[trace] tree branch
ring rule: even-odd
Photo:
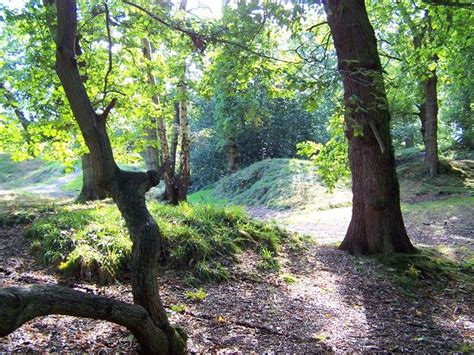
[[[465,2],[460,1],[440,0],[424,0],[424,2],[431,5],[440,6],[445,6],[456,7],[461,8],[474,9],[474,3],[471,2],[473,1]]]
[[[160,346],[160,341],[166,341],[164,334],[153,322],[146,311],[142,306],[130,304],[105,297],[85,293],[64,287],[52,285],[32,285],[34,286],[5,288],[0,290],[0,336],[6,336],[30,320],[42,316],[57,314],[104,320],[121,325],[129,329],[141,344],[147,344],[145,352],[158,353],[162,350]]]
[[[117,101],[117,99],[115,98],[113,98],[110,103],[109,103],[105,109],[102,114],[98,115],[98,118],[102,121],[106,121],[108,116],[110,112],[114,107]]]
[[[126,0],[124,0],[124,4],[125,3],[138,9],[146,14],[151,18],[168,27],[176,30],[185,34],[189,36],[198,50],[203,53],[208,43],[219,43],[231,45],[258,56],[262,58],[289,64],[299,64],[299,62],[291,61],[282,59],[267,55],[249,48],[237,42],[232,41],[219,37],[215,35],[206,35],[200,34],[192,30],[187,29],[174,22],[169,22],[161,18],[155,14],[146,9],[141,6]]]
[[[107,93],[108,81],[108,77],[110,74],[113,68],[113,62],[112,47],[113,45],[111,36],[110,23],[110,14],[108,5],[107,0],[104,0],[105,15],[106,21],[106,27],[108,43],[108,67],[104,80],[103,99],[101,100],[105,100]]]
[[[306,29],[307,32],[309,32],[315,29],[320,26],[325,25],[326,25],[329,23],[326,21],[319,23],[309,27],[309,28]]]

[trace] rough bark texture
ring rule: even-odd
[[[346,112],[346,132],[349,144],[349,159],[352,176],[353,205],[351,222],[344,240],[339,248],[354,254],[388,253],[395,252],[410,252],[414,250],[406,232],[400,208],[399,188],[389,127],[390,116],[387,106],[380,61],[378,54],[374,32],[369,20],[363,0],[327,0],[325,9],[337,52],[339,69],[343,77]]]
[[[146,339],[162,339],[161,342],[166,342],[164,336],[154,324],[146,310],[141,306],[129,304],[119,301],[100,296],[88,294],[64,287],[48,285],[35,285],[27,287],[4,288],[0,290],[0,336],[6,336],[28,321],[38,317],[54,314],[67,315],[88,318],[106,320],[127,327],[142,345],[144,352],[157,354],[161,352],[160,341],[151,342]]]
[[[75,118],[80,128],[90,152],[93,172],[97,179],[99,186],[112,196],[126,222],[133,243],[132,252],[132,283],[134,302],[143,308],[144,312],[141,317],[134,317],[131,311],[134,306],[127,308],[131,313],[119,317],[112,306],[118,304],[111,300],[100,303],[98,298],[91,301],[85,296],[76,294],[72,296],[65,291],[61,292],[55,287],[46,286],[39,293],[32,290],[34,296],[24,296],[27,301],[23,302],[14,289],[1,294],[5,302],[0,302],[0,324],[8,323],[11,316],[26,312],[27,316],[18,317],[13,325],[4,329],[3,336],[33,317],[40,315],[67,312],[73,315],[115,321],[120,324],[122,317],[131,322],[126,325],[133,333],[145,323],[150,329],[137,339],[145,353],[184,354],[186,350],[186,340],[184,335],[169,324],[165,310],[160,300],[157,273],[158,260],[162,245],[162,239],[158,226],[147,209],[144,195],[147,190],[157,185],[165,167],[160,168],[161,171],[129,172],[120,170],[115,162],[106,129],[106,118],[115,103],[114,99],[102,114],[96,114],[80,78],[74,51],[77,24],[75,0],[61,0],[56,2],[57,12],[57,32],[56,71],[62,84]],[[49,305],[39,314],[35,313],[35,298],[42,304]]]
[[[91,159],[89,154],[83,154],[81,158],[83,177],[83,182],[81,191],[79,195],[75,201],[81,203],[88,201],[92,201],[106,199],[107,195],[104,190],[99,187],[93,172]]]
[[[422,135],[425,147],[425,160],[424,160],[426,168],[432,177],[438,175],[439,163],[437,137],[438,113],[437,92],[437,76],[436,69],[431,71],[431,75],[424,85],[424,96],[425,98],[420,115],[422,127],[421,128]]]

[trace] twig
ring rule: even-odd
[[[104,83],[103,96],[102,101],[105,100],[107,94],[108,78],[108,77],[112,70],[113,66],[112,46],[113,46],[112,42],[110,26],[110,14],[108,5],[107,0],[104,0],[105,13],[106,21],[106,26],[108,42],[108,68],[104,79]]]
[[[206,35],[200,34],[192,30],[187,29],[181,26],[175,22],[169,22],[163,19],[139,5],[126,0],[124,0],[124,4],[125,3],[138,9],[146,14],[151,18],[168,27],[176,30],[185,34],[189,36],[198,50],[203,53],[208,43],[221,43],[230,45],[234,46],[263,58],[271,60],[285,63],[290,64],[299,64],[300,62],[291,61],[278,58],[253,50],[239,43],[224,39],[216,36],[210,35]]]

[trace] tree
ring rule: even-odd
[[[106,199],[107,195],[103,189],[101,189],[99,185],[93,172],[91,159],[89,154],[82,154],[81,157],[81,161],[83,178],[81,191],[75,202],[83,203],[88,201],[92,201]]]
[[[162,237],[156,222],[147,210],[144,193],[158,183],[164,167],[160,171],[134,172],[123,171],[116,165],[106,128],[107,118],[116,103],[114,98],[101,115],[96,113],[81,80],[75,53],[75,44],[77,32],[76,0],[62,0],[56,2],[57,17],[56,34],[56,63],[55,68],[63,87],[75,119],[79,126],[86,144],[89,148],[93,171],[101,187],[112,196],[126,222],[133,243],[132,254],[132,289],[134,305],[99,296],[87,295],[81,292],[56,286],[33,286],[21,288],[6,288],[0,291],[0,337],[10,333],[27,321],[36,317],[51,314],[63,314],[111,321],[125,326],[134,334],[145,353],[176,354],[185,354],[186,336],[179,330],[170,325],[160,298],[157,280],[157,268],[162,242]],[[50,0],[45,3],[52,11],[54,2]]]
[[[349,162],[352,175],[352,186],[353,198],[352,217],[348,230],[340,248],[354,254],[364,254],[402,252],[411,252],[415,250],[407,235],[400,208],[399,185],[395,167],[394,156],[390,133],[390,114],[388,110],[380,60],[378,53],[375,35],[367,14],[364,0],[351,1],[347,0],[329,0],[324,3],[328,22],[332,33],[338,59],[338,68],[343,77],[344,90],[346,131],[349,147]]]

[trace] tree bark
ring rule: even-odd
[[[436,69],[432,69],[430,78],[426,82],[424,86],[424,94],[425,100],[423,105],[422,130],[423,139],[425,147],[425,167],[432,177],[438,175],[439,165],[437,137],[438,114],[437,91],[437,76]]]
[[[93,172],[91,159],[89,154],[83,154],[81,158],[83,177],[83,182],[81,191],[75,202],[82,203],[89,201],[101,200],[106,198],[107,196],[104,190],[101,189],[98,185]]]
[[[120,170],[115,162],[106,128],[106,119],[115,102],[113,99],[102,114],[96,114],[82,82],[81,82],[74,51],[77,23],[76,0],[61,0],[56,2],[57,13],[56,60],[56,71],[60,79],[74,115],[89,149],[93,171],[100,187],[110,194],[116,203],[126,223],[133,243],[132,252],[132,286],[134,302],[143,308],[148,316],[140,319],[150,325],[150,330],[144,337],[136,338],[145,353],[182,354],[186,353],[186,337],[179,331],[170,325],[160,298],[157,277],[158,261],[162,246],[162,236],[155,221],[147,209],[144,194],[152,187],[157,185],[165,167],[161,167],[160,171],[130,172]],[[100,311],[91,312],[80,310],[87,298],[83,296],[71,299],[68,294],[59,293],[57,287],[43,286],[49,291],[45,297],[40,297],[40,303],[52,305],[39,315],[53,314],[69,309],[77,316],[88,316],[95,312],[94,318],[115,321],[120,324],[120,320],[111,316],[117,316],[110,307],[114,302],[100,304]],[[25,308],[25,303],[14,301],[19,299],[15,291],[9,291],[13,296],[6,296],[10,301],[0,303],[0,323],[8,322],[9,317],[31,310]],[[6,327],[3,335],[12,331],[15,327]],[[133,324],[125,325],[132,331],[136,331]],[[55,3],[50,0],[46,0],[48,6]],[[22,325],[25,321],[14,324]],[[59,310],[53,306],[58,304]],[[57,295],[58,299],[50,297]],[[33,311],[32,316],[37,316]],[[37,297],[29,297],[33,300]]]
[[[237,143],[235,139],[230,137],[228,145],[228,173],[232,174],[236,172],[237,170],[238,150],[237,147]]]
[[[474,149],[474,129],[473,131],[474,121],[471,106],[471,97],[469,87],[464,89],[462,96],[463,106],[463,110],[460,121],[459,120],[462,131],[461,142],[465,148],[470,149]]]
[[[352,178],[353,205],[351,222],[340,248],[354,254],[364,254],[402,252],[410,252],[415,251],[407,235],[400,208],[399,187],[389,126],[390,118],[384,86],[381,66],[374,32],[369,20],[363,0],[327,0],[325,8],[338,58],[338,67],[343,77],[344,88],[346,133],[349,145],[349,159]]]
[[[185,68],[180,84],[178,85],[178,89],[180,97],[178,108],[179,108],[179,123],[181,135],[179,176],[177,184],[177,193],[178,201],[187,201],[187,195],[190,179],[190,135],[187,111],[187,104],[185,80]],[[182,0],[182,4],[187,2]]]
[[[159,166],[160,152],[156,145],[158,140],[158,136],[157,131],[165,127],[163,118],[149,117],[149,124],[145,130],[147,145],[145,149],[145,161],[147,168],[156,170]],[[151,62],[152,46],[147,38],[143,38],[142,40],[144,57]],[[149,82],[152,87],[156,87],[156,81],[150,68],[147,73]],[[159,97],[155,94],[152,95],[152,100],[156,105],[160,105]],[[161,149],[167,149],[167,140],[161,142]],[[164,133],[166,138],[166,127]],[[162,159],[163,162],[168,159]]]
[[[167,341],[154,324],[146,310],[140,306],[130,304],[100,296],[88,294],[64,287],[49,285],[31,285],[33,286],[6,288],[0,290],[0,336],[6,336],[17,329],[30,320],[38,317],[55,314],[105,320],[124,326],[129,329],[139,342],[145,353],[154,354],[162,353],[163,349],[162,344]]]

